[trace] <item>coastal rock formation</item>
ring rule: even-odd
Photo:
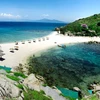
[[[29,89],[36,90],[38,91],[43,90],[46,94],[47,95],[53,98],[53,100],[67,100],[65,98],[59,95],[60,94],[62,93],[55,87],[53,90],[51,87],[47,86],[46,87],[42,86],[42,81],[38,80],[35,76],[34,74],[30,74],[24,81],[23,84],[29,88]]]
[[[40,91],[40,87],[41,83],[35,76],[34,74],[30,74],[24,81],[23,84],[29,88],[30,89]]]
[[[68,100],[63,97],[59,95],[61,94],[60,91],[57,89],[53,89],[48,86],[44,87],[41,87],[42,90],[45,91],[46,95],[48,95],[52,97],[53,99],[54,100]]]
[[[74,90],[78,92],[82,91],[77,87],[73,87],[73,91]]]
[[[41,100],[45,100],[44,98],[49,98],[47,99],[46,100],[66,100],[66,99],[60,95],[61,93],[56,87],[50,88],[52,87],[46,86],[47,87],[43,86],[43,78],[39,76],[35,76],[34,74],[31,74],[26,78],[24,74],[20,72],[4,71],[6,70],[1,69],[0,72],[0,100],[25,100],[23,99],[28,100],[38,100],[36,99],[35,99],[34,95],[36,95],[36,97],[38,96],[37,95],[41,97],[41,96],[44,97]],[[30,97],[31,96],[33,97]]]
[[[21,92],[19,88],[14,85],[15,84],[17,83],[9,79],[5,76],[5,72],[3,70],[3,74],[0,73],[0,100],[5,100],[5,98],[12,98],[10,97],[14,98],[18,98],[20,94],[20,92]],[[1,72],[1,71],[0,70],[0,72]]]

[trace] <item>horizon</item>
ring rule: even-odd
[[[43,19],[39,19],[41,20],[31,20],[33,21],[29,20],[31,21],[27,20],[23,21],[25,20],[11,20],[1,21],[0,19],[0,23],[3,22],[9,22],[14,23],[12,22],[17,22],[20,23],[18,22],[22,23],[20,22],[25,23],[53,23],[57,24],[55,23],[62,24],[67,24],[71,22],[65,22],[58,20],[54,21],[54,23],[51,19],[47,19],[50,21],[46,21]],[[43,20],[45,21],[42,21]]]
[[[100,13],[99,10],[100,6],[99,8],[100,1],[90,0],[83,0],[85,1],[77,0],[8,0],[10,1],[6,0],[1,0],[0,3],[0,21],[17,21],[21,22],[25,21],[28,22],[32,21],[34,22],[36,20],[40,20],[46,18],[44,19],[57,20],[62,21],[67,23],[72,22],[81,18],[83,18],[96,14]]]

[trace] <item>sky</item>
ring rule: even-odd
[[[100,12],[100,0],[0,0],[0,21],[32,21],[41,19],[45,18],[49,19],[53,19],[60,20],[66,22],[71,22],[81,18],[87,17],[95,14],[99,14]]]

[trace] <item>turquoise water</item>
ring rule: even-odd
[[[59,88],[61,87],[57,88],[61,91],[64,96],[70,97],[76,99],[79,97],[78,94],[78,92],[66,89],[64,88]]]
[[[0,66],[0,69],[3,69],[7,71],[11,71],[11,68],[4,66]]]
[[[90,95],[94,94],[92,92],[92,90],[88,90],[88,91]]]
[[[67,48],[55,47],[44,52],[42,52],[40,57],[33,58],[32,60],[36,62],[32,62],[32,65],[36,71],[37,72],[45,78],[45,79],[49,79],[49,81],[47,80],[48,84],[51,83],[54,85],[64,88],[67,88],[72,89],[74,87],[78,87],[82,89],[83,91],[87,91],[88,93],[88,85],[94,82],[100,82],[100,44],[87,44],[82,43],[78,44],[67,44],[66,47]]]
[[[74,98],[78,98],[78,92],[77,92],[70,90],[65,89],[66,87],[68,88],[72,88],[76,86],[82,89],[82,90],[86,89],[84,90],[90,93],[88,94],[92,94],[92,91],[87,89],[86,90],[87,86],[88,85],[94,82],[94,81],[99,82],[100,82],[100,44],[87,44],[82,43],[78,44],[72,44],[66,45],[66,48],[54,47],[56,48],[49,49],[49,50],[44,52],[41,56],[42,60],[42,63],[44,63],[44,66],[49,66],[49,67],[53,66],[55,70],[56,71],[52,73],[57,81],[57,84],[59,81],[59,84],[57,86],[65,87],[63,88],[59,88],[62,93],[66,96]],[[49,64],[45,63],[48,62],[49,62]],[[37,59],[41,60],[40,58]],[[50,73],[49,77],[51,75]]]
[[[57,87],[62,93],[64,96],[69,97],[76,99],[79,98],[79,93],[77,91],[71,90],[65,88]],[[89,94],[92,95],[92,90],[88,90]]]
[[[49,34],[57,27],[63,26],[66,24],[60,23],[44,23],[28,22],[0,22],[0,43],[11,42],[19,41],[24,40],[37,38],[45,36]]]

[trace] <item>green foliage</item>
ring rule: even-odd
[[[23,85],[21,84],[17,84],[16,86],[21,89],[23,90]]]
[[[14,72],[14,75],[18,77],[19,76],[23,77],[21,78],[26,78],[26,76],[22,73],[18,72]]]
[[[41,85],[45,87],[48,85],[44,83],[44,84]]]
[[[33,90],[28,90],[28,92],[24,92],[24,100],[53,100],[51,98],[47,97],[42,93],[44,92],[40,92]]]
[[[18,77],[10,75],[5,75],[10,79],[15,81],[19,81],[20,79]]]
[[[5,98],[5,100],[16,100],[18,99],[12,98]]]
[[[7,73],[11,73],[11,71],[7,70],[6,71]]]
[[[61,33],[64,32],[70,31],[71,32],[74,34],[75,33],[84,31],[86,36],[91,36],[91,35],[91,34],[86,34],[90,32],[87,30],[93,30],[97,33],[95,34],[96,33],[92,34],[92,35],[93,36],[100,36],[100,14],[95,14],[95,15],[85,18],[77,20],[74,22],[70,23],[63,27],[61,27]],[[86,24],[88,27],[88,29],[83,29],[85,28],[81,27],[82,24]],[[82,32],[80,35],[79,33],[79,35],[83,36]],[[75,35],[77,35],[76,33]]]
[[[83,98],[82,100],[99,100],[96,95],[93,95],[87,98]]]
[[[45,93],[43,90],[40,90],[41,95],[42,94],[46,94]]]

